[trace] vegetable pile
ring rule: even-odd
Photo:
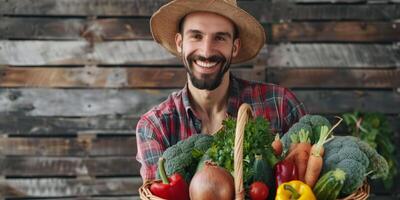
[[[258,200],[273,199],[285,200],[294,199],[306,199],[335,200],[353,193],[362,186],[367,177],[372,179],[383,178],[387,177],[389,170],[388,162],[373,148],[365,142],[354,136],[334,136],[333,131],[343,119],[341,119],[333,127],[325,117],[318,115],[305,115],[296,123],[280,139],[279,134],[273,135],[270,131],[269,122],[262,118],[251,119],[246,123],[243,147],[243,179],[246,199]],[[172,177],[179,173],[184,177],[189,188],[190,199],[231,199],[235,197],[233,173],[234,169],[234,144],[236,125],[236,120],[228,117],[223,123],[223,128],[213,136],[205,135],[194,135],[185,140],[179,142],[165,151],[162,157],[166,159],[165,166],[166,175],[161,176],[164,182],[167,175]],[[176,194],[169,199],[185,198],[189,195]],[[186,187],[181,186],[186,191]],[[160,171],[164,170],[163,166]]]

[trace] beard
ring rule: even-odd
[[[214,55],[207,58],[202,56],[198,55],[191,54],[186,57],[184,52],[182,52],[182,59],[185,66],[185,68],[194,87],[201,90],[207,90],[211,91],[215,89],[221,84],[223,77],[230,67],[231,61],[231,57],[227,59],[223,56],[219,55]],[[218,63],[215,65],[221,65],[220,69],[217,74],[202,74],[199,78],[194,75],[193,70],[194,61],[199,60],[205,62],[214,62]]]

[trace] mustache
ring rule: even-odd
[[[225,57],[217,55],[213,55],[209,57],[205,57],[200,55],[191,55],[193,56],[189,56],[188,59],[190,61],[199,60],[203,62],[224,62],[226,61]]]

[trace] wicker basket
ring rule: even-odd
[[[247,104],[242,104],[239,109],[237,117],[237,123],[235,133],[234,159],[234,169],[235,191],[235,200],[243,200],[245,196],[245,193],[243,185],[243,145],[244,131],[245,125],[249,119],[253,117],[251,106]],[[356,192],[342,199],[337,200],[365,200],[368,198],[370,191],[370,187],[368,183],[364,182],[363,186],[359,188]],[[155,181],[147,181],[139,188],[139,192],[141,200],[165,200],[155,196],[151,194],[150,189],[149,191],[150,185]]]

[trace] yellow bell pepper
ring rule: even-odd
[[[281,184],[278,188],[275,200],[316,200],[316,198],[311,188],[306,184],[298,180],[295,180]]]

